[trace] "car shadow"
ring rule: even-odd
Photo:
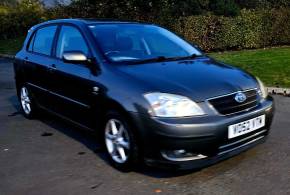
[[[97,155],[104,161],[110,166],[110,162],[108,159],[104,148],[98,140],[100,140],[96,133],[86,130],[80,128],[66,121],[46,112],[42,112],[36,120],[38,120],[57,131],[73,139],[82,144],[87,148],[92,151]],[[194,173],[202,169],[186,170],[178,170],[169,168],[155,167],[148,166],[144,165],[138,165],[133,171],[138,174],[142,174],[150,177],[157,178],[169,178],[182,176]],[[9,100],[17,112],[10,114],[12,116],[16,115],[21,114],[20,110],[20,106],[16,96],[10,96]],[[52,132],[41,132],[41,136],[51,136]],[[85,153],[85,151],[78,152],[80,155]]]
[[[98,138],[94,132],[87,130],[82,129],[72,124],[67,121],[57,117],[47,112],[44,111],[39,114],[35,120],[41,121],[43,123],[48,126],[81,143],[89,149],[94,152],[99,154],[100,153],[104,153],[104,151],[100,144],[97,140]],[[17,96],[10,96],[9,100],[14,108],[17,111],[8,115],[13,116],[20,114],[21,114],[21,109],[18,100]],[[53,132],[41,132],[42,137],[43,136],[48,136]]]

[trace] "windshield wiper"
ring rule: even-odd
[[[151,58],[142,60],[138,60],[126,61],[131,64],[131,63],[134,64],[148,63],[153,62],[163,62],[171,59],[172,58],[167,58],[164,56],[157,56],[159,57]]]
[[[126,62],[130,64],[138,64],[154,62],[160,62],[171,61],[180,60],[195,59],[197,57],[203,56],[201,55],[193,54],[188,56],[184,56],[170,57],[160,56],[153,58],[141,60],[137,60],[127,61]]]
[[[202,55],[193,54],[188,56],[183,56],[170,58],[170,59],[175,60],[181,60],[194,59],[198,57],[201,57]]]

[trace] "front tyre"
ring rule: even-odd
[[[21,109],[25,117],[30,119],[34,117],[36,113],[37,109],[36,105],[33,100],[32,96],[27,86],[25,85],[23,85],[18,88],[18,93]]]
[[[106,118],[106,122],[104,132],[104,139],[107,153],[113,166],[120,170],[125,171],[129,171],[138,163],[139,155],[138,149],[135,137],[129,124],[126,119],[116,112],[110,112]]]

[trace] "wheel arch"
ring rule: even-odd
[[[126,119],[130,126],[132,131],[136,138],[137,143],[141,153],[142,156],[143,152],[143,147],[142,136],[142,132],[138,130],[137,125],[136,125],[133,117],[131,116],[130,111],[127,110],[122,104],[115,100],[111,99],[107,99],[103,102],[102,106],[100,116],[101,114],[102,127],[104,127],[106,121],[105,120],[106,115],[110,112],[116,112]]]

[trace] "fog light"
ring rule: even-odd
[[[162,156],[166,159],[172,161],[185,161],[196,160],[204,158],[208,157],[207,156],[200,154],[195,153],[187,151],[183,149],[178,149],[180,150],[176,150],[168,151],[169,150],[163,151],[161,152]]]

